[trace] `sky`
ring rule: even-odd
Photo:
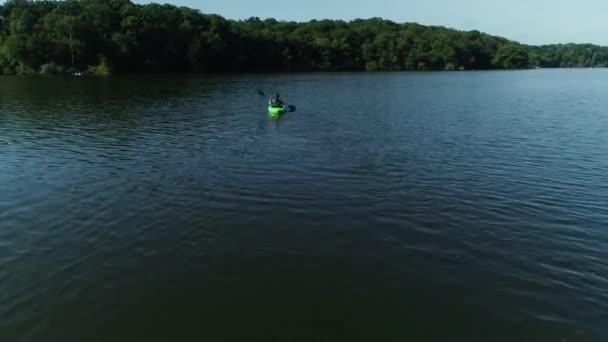
[[[398,22],[415,22],[426,25],[438,25],[463,30],[476,30],[529,44],[576,43],[591,43],[608,46],[608,0],[370,0],[174,0],[157,0],[153,2],[168,3],[199,9],[205,13],[215,13],[231,19],[245,19],[253,16],[263,18],[273,17],[282,20],[306,21],[312,19],[340,19],[347,20],[359,18],[381,17]],[[146,3],[151,1],[135,0],[139,3]]]

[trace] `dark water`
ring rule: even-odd
[[[186,77],[182,76],[128,77],[107,80],[0,78],[0,341],[607,341],[608,332],[608,70],[554,71],[403,74],[323,74]],[[265,114],[265,101],[255,90],[280,91],[299,107],[274,123]]]

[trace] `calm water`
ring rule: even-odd
[[[468,73],[321,74],[187,77],[181,76],[129,77],[103,80],[0,77],[0,341],[553,341],[607,341],[608,330],[608,70],[540,71]],[[279,91],[299,108],[274,122],[266,114],[265,101],[255,90]]]

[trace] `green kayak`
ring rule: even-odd
[[[269,106],[268,109],[269,115],[274,117],[279,116],[283,114],[288,111],[288,106],[285,104],[281,105],[283,106]]]

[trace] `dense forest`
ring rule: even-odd
[[[254,18],[242,21],[227,20],[217,15],[208,15],[189,8],[155,4],[139,5],[127,0],[79,0],[53,1],[9,0],[0,6],[0,74],[49,74],[83,72],[103,75],[115,72],[285,71],[394,70],[456,70],[517,69],[541,67],[608,67],[608,48],[586,44],[531,46],[474,31],[466,32],[440,27],[432,27],[411,23],[400,24],[378,18],[351,21],[325,20],[300,23]]]

